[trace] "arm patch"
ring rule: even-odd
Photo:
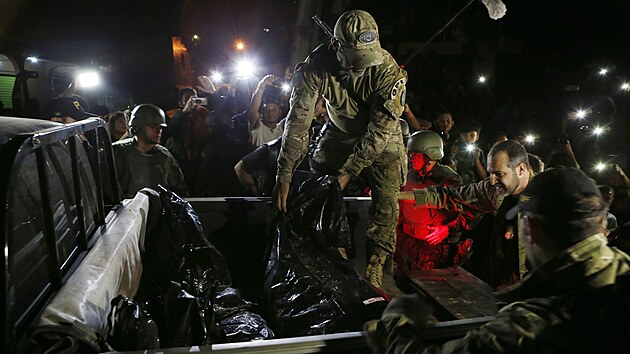
[[[389,113],[395,118],[399,118],[402,114],[404,110],[405,103],[406,97],[406,89],[405,84],[407,80],[403,76],[394,83],[390,92],[389,98],[385,101],[384,106]]]

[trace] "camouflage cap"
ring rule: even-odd
[[[349,64],[354,68],[365,68],[381,64],[384,59],[381,46],[379,42],[378,27],[373,17],[367,12],[360,10],[351,10],[342,14],[337,21],[334,28],[334,36],[338,41]]]

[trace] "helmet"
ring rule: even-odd
[[[338,51],[338,57],[344,67],[361,69],[381,64],[383,61],[384,56],[379,42],[378,27],[373,17],[367,12],[360,10],[351,10],[342,14],[337,21],[334,28],[334,39],[339,46]]]
[[[435,160],[441,159],[444,155],[444,151],[442,138],[436,133],[432,131],[419,131],[412,134],[407,144],[408,153],[422,153],[427,155],[430,159]]]
[[[162,127],[167,127],[166,122],[165,115],[164,111],[160,108],[154,105],[150,104],[142,104],[137,106],[132,110],[129,125],[133,128],[138,128],[146,126],[153,126],[158,125]]]
[[[408,124],[404,119],[400,118],[399,118],[402,134],[405,139],[409,138],[410,133],[410,129]]]

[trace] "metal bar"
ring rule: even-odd
[[[49,264],[49,271],[50,279],[54,289],[60,289],[62,282],[62,278],[58,260],[59,258],[56,241],[56,236],[55,231],[53,214],[49,192],[49,188],[48,177],[46,171],[46,163],[42,146],[36,148],[36,154],[38,169],[40,192],[42,199],[42,206],[44,217],[44,236],[48,250]],[[37,139],[33,137],[32,144],[37,145],[38,143]]]
[[[87,239],[85,227],[83,200],[78,163],[78,160],[76,138],[70,138],[69,143],[71,159],[71,163],[75,197],[75,201],[77,210],[77,215],[79,227],[79,236],[77,242],[80,249],[85,251],[87,248]]]

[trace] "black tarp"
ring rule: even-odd
[[[388,301],[385,295],[372,287],[359,275],[351,263],[340,255],[337,248],[350,246],[350,234],[343,201],[343,196],[336,178],[330,176],[304,181],[297,194],[288,199],[288,213],[277,217],[269,248],[264,293],[265,303],[270,314],[269,318],[277,335],[281,337],[334,333],[360,330],[366,321],[379,318]]]
[[[121,312],[116,323],[118,336],[112,336],[111,346],[118,350],[153,349],[141,345],[155,343],[154,338],[142,338],[140,332],[154,335],[151,331],[145,330],[147,321],[156,323],[160,348],[178,347],[273,338],[273,332],[262,317],[249,311],[253,304],[243,299],[238,290],[231,288],[231,277],[225,258],[207,239],[199,218],[189,203],[167,189],[158,187],[162,210],[156,231],[146,237],[143,258],[144,271],[136,300],[125,299],[126,308],[138,310]]]

